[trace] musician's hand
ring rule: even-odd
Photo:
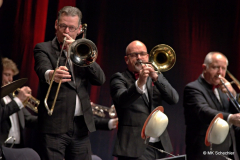
[[[63,34],[66,38],[65,44],[66,48],[66,50],[67,52],[69,48],[71,43],[72,43],[76,40],[74,39],[67,34],[63,33]]]
[[[108,125],[109,125],[109,129],[112,129],[117,128],[118,122],[118,118],[113,118],[115,119],[110,119]]]
[[[31,89],[29,87],[25,86],[21,88],[18,92],[17,96],[21,101],[22,103],[28,100],[31,95]]]
[[[240,127],[240,113],[238,113],[230,115],[229,119],[229,123],[234,125],[238,127]]]
[[[140,89],[143,89],[143,85],[145,85],[147,81],[147,77],[148,78],[150,73],[149,68],[145,65],[143,65],[142,68],[139,73],[139,78],[137,84]]]
[[[61,79],[62,81],[62,83],[71,81],[71,75],[70,75],[66,66],[61,66],[57,69],[56,70],[56,71],[54,79],[55,82],[58,83],[59,83]],[[51,70],[49,73],[49,78],[51,81],[54,71],[55,70]]]
[[[157,81],[158,77],[158,75],[154,69],[154,67],[150,64],[145,65],[148,67],[150,72],[149,76],[151,77],[154,82]]]
[[[219,78],[223,80],[224,83],[228,89],[232,94],[235,98],[236,96],[236,92],[233,88],[230,82],[228,82],[225,78],[220,75],[219,74]],[[219,87],[220,90],[224,93],[228,93],[228,92],[224,85],[221,83]]]

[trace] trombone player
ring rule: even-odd
[[[146,64],[141,65],[138,61],[146,62],[150,61],[146,46],[142,42],[135,40],[128,45],[126,49],[126,54],[124,58],[128,69],[121,73],[115,73],[111,78],[110,84],[111,94],[117,113],[119,120],[117,137],[114,148],[113,155],[117,157],[120,160],[148,160],[162,158],[166,156],[166,154],[161,153],[156,150],[151,148],[144,144],[144,141],[141,137],[141,130],[146,119],[153,109],[162,104],[162,100],[166,101],[169,104],[176,104],[179,98],[178,94],[163,75],[162,73],[156,73],[152,65],[150,64],[144,65]],[[149,144],[157,148],[163,149],[168,152],[172,152],[172,146],[167,131],[166,131],[158,138],[150,138]]]
[[[184,103],[183,101],[185,119],[186,129],[186,149],[187,159],[202,160],[224,160],[225,158],[218,155],[214,155],[202,154],[209,151],[210,151],[210,147],[205,146],[204,142],[205,136],[207,130],[209,125],[214,117],[219,113],[223,113],[223,117],[229,124],[229,126],[233,125],[235,126],[230,127],[230,130],[225,140],[222,144],[215,145],[214,143],[212,147],[213,151],[225,152],[229,151],[235,155],[225,155],[233,159],[238,160],[239,158],[236,149],[236,145],[234,132],[233,128],[236,126],[240,127],[240,115],[225,93],[227,93],[227,88],[235,99],[237,95],[236,92],[228,81],[224,78],[227,70],[228,61],[225,55],[219,52],[211,52],[206,55],[203,65],[202,63],[202,73],[197,80],[186,85],[184,92]],[[226,87],[221,83],[221,79],[226,86]]]
[[[89,132],[95,131],[95,127],[92,110],[89,97],[87,90],[88,83],[99,86],[105,82],[105,77],[104,73],[98,64],[94,62],[90,65],[86,67],[79,67],[73,64],[72,61],[68,61],[66,67],[65,64],[66,60],[65,56],[67,53],[70,44],[75,41],[76,38],[81,32],[82,25],[81,24],[82,13],[78,8],[70,6],[64,6],[58,13],[58,17],[55,22],[56,37],[51,41],[40,43],[35,46],[34,50],[35,66],[35,70],[39,78],[39,93],[40,105],[38,110],[39,124],[39,128],[41,136],[40,142],[41,158],[43,160],[47,159],[56,160],[62,159],[69,160],[82,159],[86,160],[91,159],[91,149],[89,137]],[[44,99],[47,93],[49,86],[49,81],[52,79],[54,70],[57,65],[57,61],[65,38],[66,36],[66,45],[62,47],[64,48],[60,62],[60,67],[57,69],[53,81],[52,88],[47,103],[51,107],[55,97],[59,82],[62,82],[57,98],[53,114],[50,117],[44,105]]]
[[[14,148],[22,148],[24,147],[23,130],[25,127],[35,127],[37,124],[37,116],[32,115],[23,105],[23,102],[28,99],[31,95],[31,90],[29,87],[25,86],[20,89],[18,95],[14,97],[13,98],[13,94],[10,94],[6,96],[1,99],[1,104],[2,109],[6,108],[9,109],[5,111],[1,116],[0,133],[0,143],[2,143],[3,144],[8,137],[14,137],[6,141],[6,146],[9,147],[13,145]],[[2,86],[6,85],[9,83],[13,81],[13,76],[17,75],[19,72],[15,63],[11,60],[7,58],[2,58],[3,71],[2,74]]]

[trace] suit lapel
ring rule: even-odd
[[[217,110],[221,111],[222,109],[222,104],[221,104],[212,90],[208,90],[208,92],[217,109]]]
[[[211,99],[211,102],[208,100],[211,105],[210,105],[211,107],[216,109],[220,111],[222,110],[222,105],[217,98],[212,89],[212,85],[208,84],[200,75],[199,79],[198,79],[201,84],[206,88],[207,92],[207,93]],[[207,99],[209,99],[208,97]]]
[[[81,82],[81,78],[79,77],[83,77],[81,75],[81,73],[85,73],[83,71],[84,68],[80,68],[80,67],[73,64],[73,68],[72,66],[73,70],[72,72],[74,73],[75,77],[75,85],[78,92],[78,89]]]
[[[219,94],[222,104],[223,110],[228,112],[229,108],[229,102],[228,98],[225,93],[224,93],[218,89]]]
[[[23,111],[21,110],[24,108],[20,109],[17,113],[19,121],[20,124],[23,129],[25,127],[25,123]],[[12,94],[7,95],[11,98],[12,101],[13,99],[14,98]]]
[[[128,69],[126,73],[129,78],[127,78],[131,81],[130,84],[135,84],[136,79],[135,78],[133,74],[132,75]],[[149,103],[147,98],[145,94],[142,94],[141,96],[144,102],[148,107],[149,105]],[[149,100],[150,100],[150,96],[149,98],[148,96]],[[147,89],[148,91],[148,86]],[[147,95],[149,96],[149,94]],[[147,82],[148,84],[148,81]]]
[[[25,124],[24,115],[22,109],[19,111],[18,112],[18,116],[20,124],[22,128],[25,128]]]

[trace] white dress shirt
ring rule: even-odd
[[[15,113],[9,116],[11,123],[11,127],[9,131],[8,137],[14,137],[12,138],[8,141],[6,142],[12,144],[15,138],[15,144],[20,144],[20,125],[18,115],[19,114]],[[21,109],[24,107],[22,103],[19,98],[15,97],[14,100],[18,105],[20,110]],[[9,96],[5,96],[3,99],[5,104],[7,104],[11,102],[11,98]]]
[[[148,102],[149,101],[149,97],[147,91],[146,84],[143,85],[143,89],[140,89],[137,84],[138,80],[136,80],[135,83],[136,88],[139,93],[141,94],[145,94],[147,98]],[[149,142],[153,143],[158,142],[160,141],[159,137],[155,138],[154,137],[150,137],[150,138]]]

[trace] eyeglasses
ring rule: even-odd
[[[79,28],[75,28],[74,26],[68,26],[64,24],[59,24],[58,27],[59,25],[60,29],[64,29],[65,30],[67,28],[69,28],[69,31],[72,32],[73,32]]]
[[[141,58],[142,57],[143,57],[147,55],[149,53],[145,52],[140,52],[142,53],[131,53],[127,54],[127,56],[134,57],[138,57],[139,54]]]

